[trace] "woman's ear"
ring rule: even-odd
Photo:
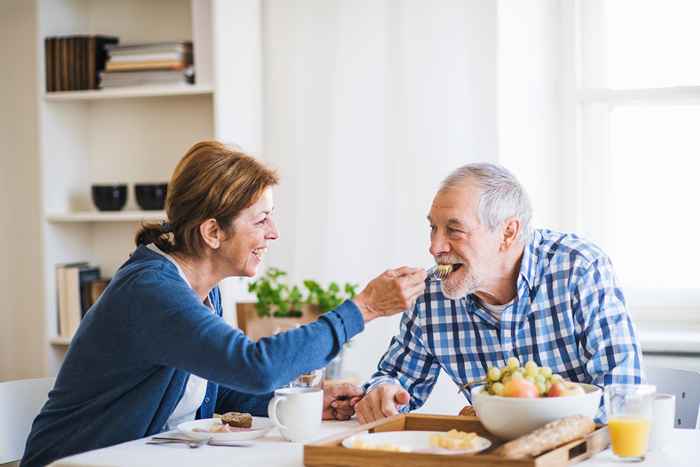
[[[199,229],[204,243],[213,249],[217,249],[220,247],[223,236],[223,232],[218,223],[215,219],[211,218],[201,223]]]
[[[517,239],[520,232],[521,226],[520,220],[516,218],[510,218],[505,221],[501,245],[501,250],[504,251],[510,248],[510,247]]]

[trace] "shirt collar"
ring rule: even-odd
[[[536,246],[540,243],[542,235],[538,230],[533,231],[531,236],[524,248],[518,281],[518,282],[523,279],[531,290],[536,283],[537,267],[537,259]]]

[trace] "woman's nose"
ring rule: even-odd
[[[279,232],[276,226],[276,225],[272,219],[270,219],[268,232],[266,234],[266,239],[271,240],[275,240],[279,238]]]

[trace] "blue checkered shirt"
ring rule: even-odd
[[[567,380],[596,384],[602,386],[612,383],[642,383],[641,349],[621,291],[617,285],[610,260],[600,249],[576,236],[545,230],[536,230],[525,248],[517,281],[517,294],[512,305],[504,310],[499,320],[483,309],[471,295],[455,300],[448,299],[442,293],[439,279],[429,277],[426,281],[426,289],[413,308],[403,314],[399,334],[393,338],[387,351],[379,362],[377,371],[364,387],[368,391],[383,383],[401,384],[411,395],[410,404],[403,410],[412,410],[424,405],[442,368],[460,388],[466,383],[485,379],[487,367],[504,366],[509,357],[518,357],[522,364],[531,359],[541,366],[548,366]],[[605,418],[601,411],[598,415],[600,422]],[[471,394],[463,390],[468,401]]]

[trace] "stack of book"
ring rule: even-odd
[[[82,319],[99,297],[108,284],[109,280],[100,278],[100,269],[85,262],[59,264],[56,267],[57,308],[59,336],[70,339],[75,334]]]
[[[125,86],[156,84],[194,83],[193,56],[192,43],[188,41],[168,42],[133,44],[120,46],[116,45],[107,47],[108,55],[105,71],[100,74],[102,88],[109,88]]]
[[[107,56],[105,45],[110,44],[117,44],[119,40],[117,37],[99,35],[93,36],[80,35],[49,37],[45,38],[45,56],[46,92],[85,90],[92,89],[98,89],[98,73],[104,69]]]

